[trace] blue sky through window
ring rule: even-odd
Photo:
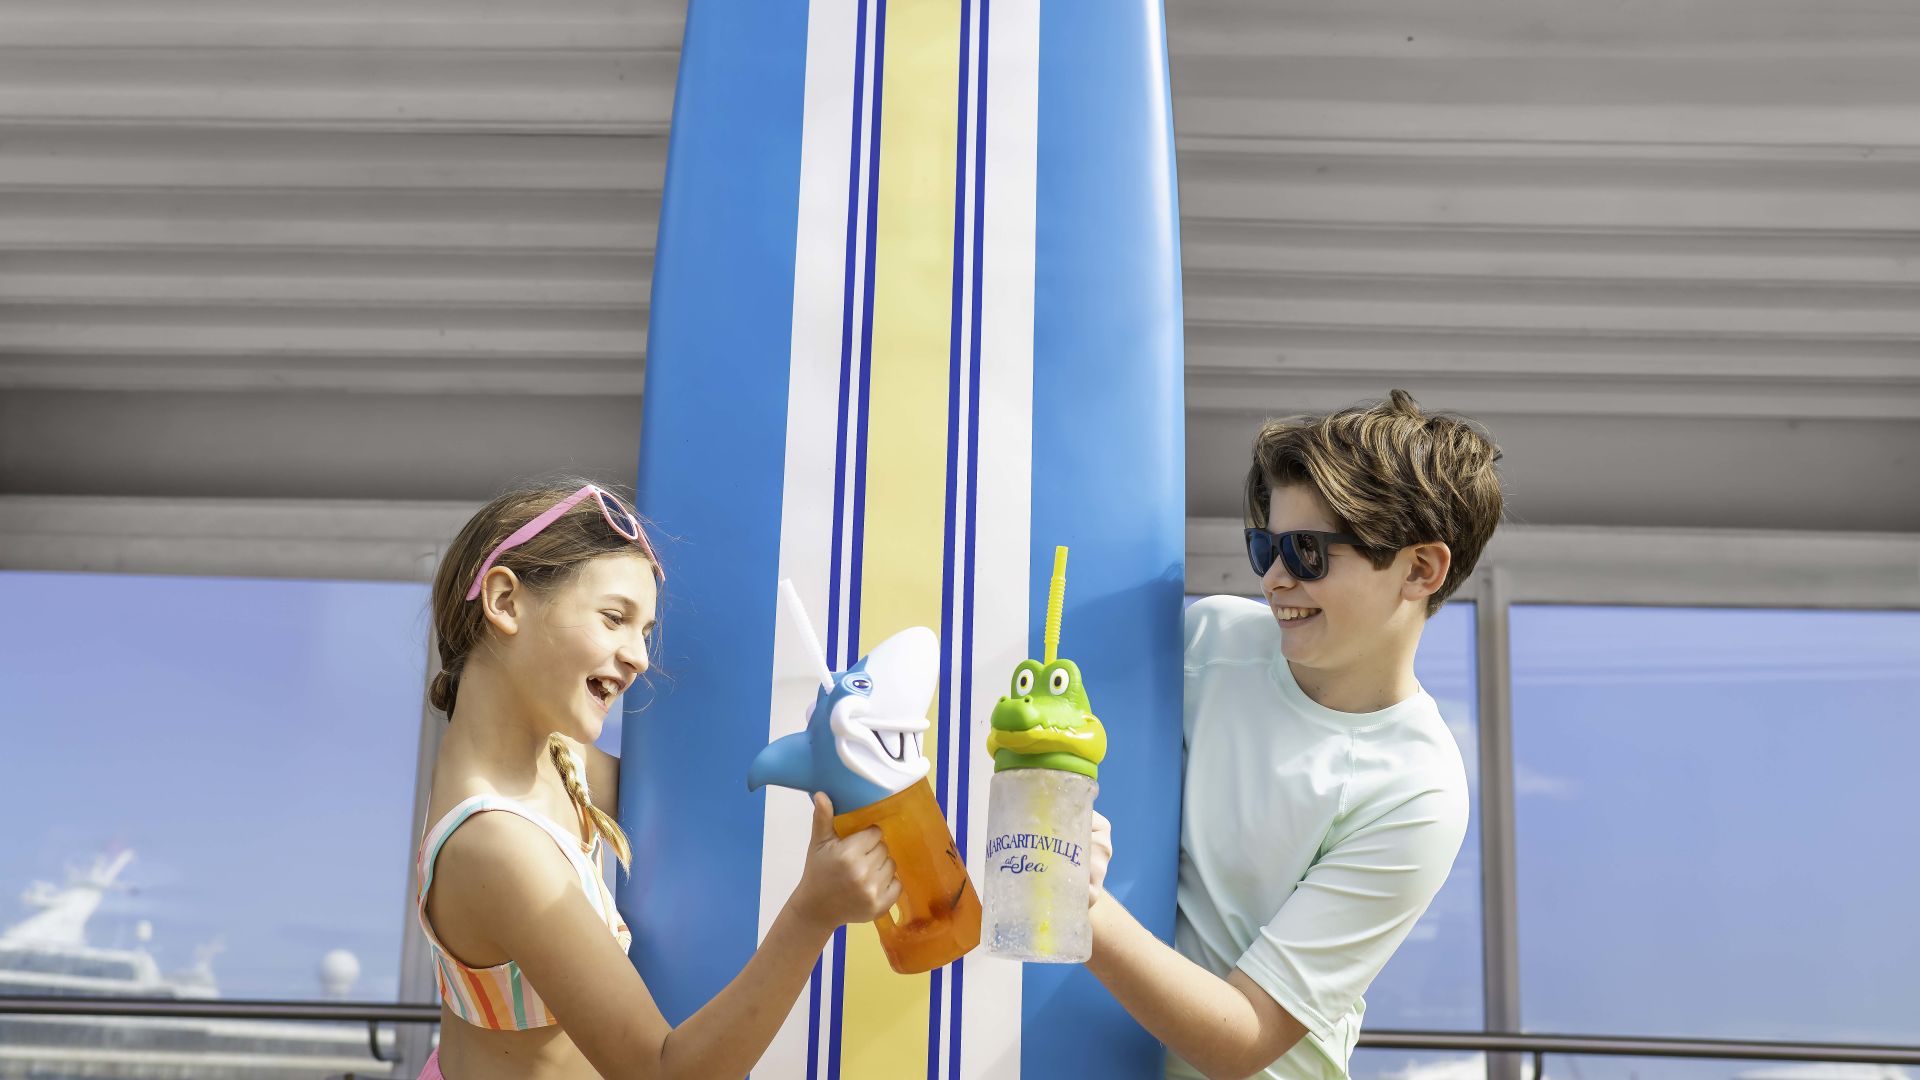
[[[1920,749],[1920,613],[1516,606],[1511,621],[1523,1021],[1530,1031],[1913,1043],[1920,1040],[1920,941],[1913,914],[1920,889],[1920,816],[1912,808]]]
[[[423,584],[0,572],[0,732],[6,778],[0,796],[0,926],[31,913],[17,898],[33,879],[64,883],[66,871],[117,845],[136,854],[119,878],[132,891],[109,894],[87,929],[92,945],[132,947],[137,921],[153,923],[151,951],[165,972],[189,968],[198,945],[222,942],[212,967],[225,997],[320,997],[319,958],[334,948],[354,952],[363,970],[353,997],[390,1000],[395,996],[411,841],[416,756],[424,686],[427,587]]]

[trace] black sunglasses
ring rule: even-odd
[[[1328,570],[1328,546],[1337,543],[1360,546],[1360,539],[1350,534],[1309,530],[1296,530],[1274,533],[1263,528],[1251,527],[1245,530],[1247,549],[1250,563],[1256,574],[1264,577],[1278,557],[1290,576],[1299,581],[1314,581],[1325,577]]]

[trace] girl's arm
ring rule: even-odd
[[[842,839],[833,834],[831,805],[816,795],[812,839],[802,879],[747,966],[721,992],[677,1028],[668,1025],[644,983],[578,885],[571,866],[538,827],[508,814],[484,814],[459,829],[440,856],[434,891],[442,894],[432,915],[444,941],[451,926],[478,929],[498,953],[513,959],[590,1063],[603,1077],[640,1080],[746,1075],[771,1043],[836,926],[874,919],[898,898],[899,886],[877,828]]]
[[[599,809],[615,820],[619,820],[618,802],[620,759],[592,745],[584,745],[583,749],[587,767],[587,781],[592,802]]]

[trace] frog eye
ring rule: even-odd
[[[1026,668],[1021,668],[1016,672],[1013,689],[1015,697],[1024,697],[1031,694],[1034,688],[1035,677],[1033,670]]]
[[[1063,695],[1069,687],[1070,677],[1066,669],[1062,668],[1055,668],[1049,676],[1049,691],[1055,695]]]

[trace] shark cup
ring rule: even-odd
[[[959,959],[979,943],[982,907],[926,778],[930,765],[923,750],[927,711],[938,682],[938,640],[930,629],[916,626],[889,637],[845,672],[826,672],[803,731],[773,741],[756,756],[747,776],[750,791],[768,785],[827,793],[835,808],[834,829],[842,837],[875,825],[880,828],[903,889],[893,909],[874,922],[889,965],[901,975],[928,971]]]

